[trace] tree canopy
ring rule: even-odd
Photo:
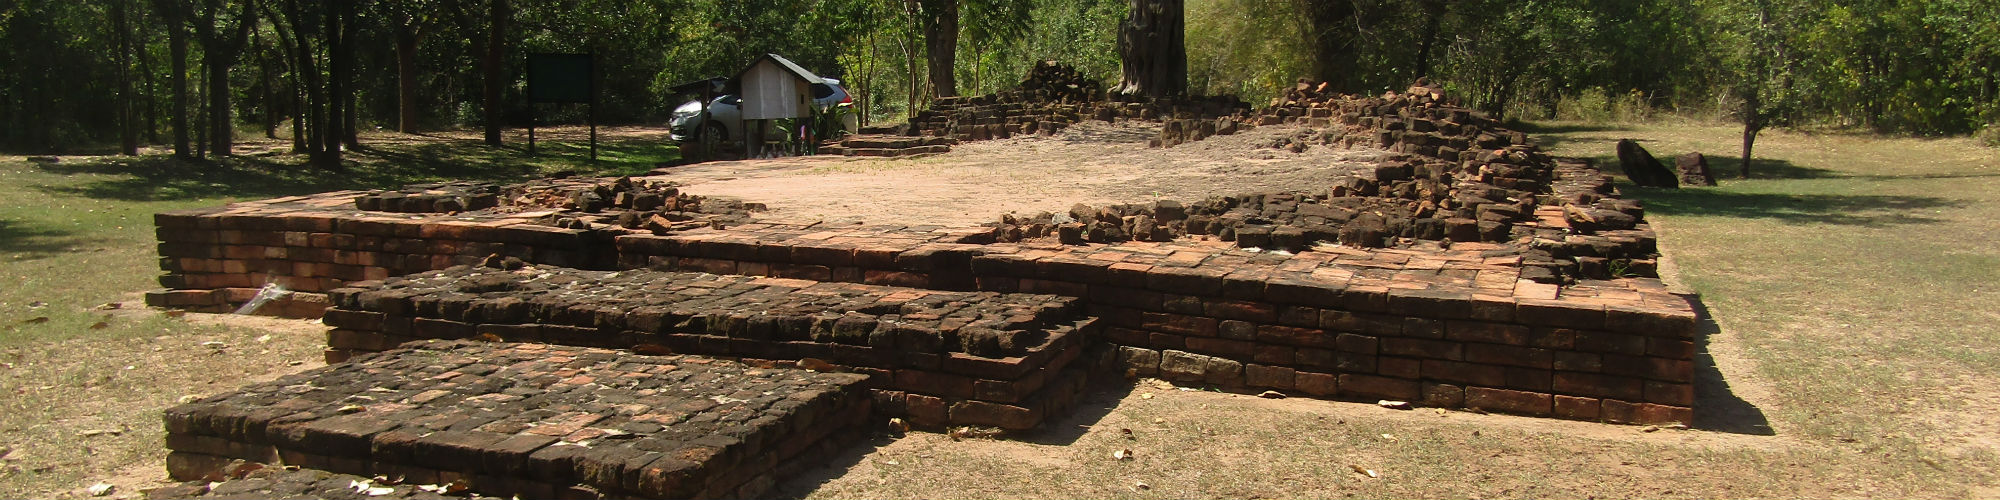
[[[600,70],[598,119],[611,123],[661,123],[684,97],[666,90],[685,81],[733,74],[758,54],[777,53],[846,83],[867,120],[895,119],[922,108],[933,96],[992,92],[1015,84],[1038,59],[1066,61],[1115,88],[1120,76],[1119,30],[1134,0],[369,0],[322,2],[295,0],[17,0],[0,4],[0,148],[28,153],[104,148],[125,139],[156,144],[178,136],[183,154],[226,154],[238,129],[293,136],[300,150],[338,151],[360,129],[420,130],[524,125],[532,112],[546,123],[581,120],[580,108],[531,108],[524,99],[525,55],[533,51],[594,53]],[[1711,113],[1762,126],[1819,124],[1921,135],[1969,133],[2000,121],[2000,0],[1184,0],[1186,77],[1188,94],[1235,94],[1257,103],[1304,77],[1359,94],[1398,90],[1422,76],[1491,115],[1528,118],[1658,110]]]

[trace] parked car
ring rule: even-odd
[[[730,94],[718,97],[712,100],[705,115],[699,100],[691,100],[676,108],[670,118],[670,139],[681,142],[699,142],[713,146],[741,140],[744,136],[744,125],[740,109],[741,95]],[[837,79],[823,78],[824,82],[811,85],[814,98],[814,105],[820,113],[836,113],[841,127],[848,133],[854,133],[858,128],[858,121],[851,111],[852,98]]]

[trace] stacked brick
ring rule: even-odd
[[[863,231],[821,231],[773,226],[759,231],[691,232],[666,236],[632,235],[618,239],[624,264],[707,272],[783,275],[804,271],[838,280],[895,283],[934,288],[1058,294],[1086,299],[1113,344],[1155,353],[1128,352],[1124,358],[1135,370],[1187,378],[1190,363],[1205,367],[1199,380],[1220,385],[1291,390],[1330,397],[1396,397],[1447,407],[1472,407],[1542,416],[1634,422],[1686,422],[1691,412],[1695,316],[1689,304],[1653,279],[1580,280],[1565,287],[1527,279],[1538,269],[1522,266],[1534,250],[1510,244],[1467,242],[1444,248],[1364,249],[1341,247],[1296,254],[1244,250],[1219,241],[1122,242],[1108,245],[954,244],[946,237],[894,240]],[[1449,398],[1454,388],[1474,397]]]
[[[538,498],[687,498],[754,497],[768,492],[790,459],[820,456],[833,451],[869,418],[870,400],[861,387],[862,375],[755,366],[700,357],[635,355],[627,352],[563,346],[458,341],[429,343],[372,355],[166,409],[169,476],[182,481],[219,478],[232,460],[289,465],[338,473],[394,478],[409,484],[464,484],[485,496]]]
[[[844,137],[838,146],[822,148],[822,153],[849,156],[876,157],[906,157],[936,155],[947,152],[959,141],[947,137],[933,136],[904,136],[881,134],[864,134]]]
[[[906,288],[729,275],[643,271],[601,272],[534,266],[511,269],[467,266],[378,282],[363,282],[330,293],[334,304],[323,319],[329,326],[329,362],[355,354],[383,350],[411,340],[477,338],[777,360],[816,360],[870,375],[884,413],[907,416],[921,425],[984,425],[1012,429],[1032,428],[1052,411],[1069,406],[1084,378],[1074,362],[1095,332],[1075,298],[1019,293],[926,291]]]
[[[551,179],[506,186],[474,183],[426,184],[399,191],[344,191],[239,203],[217,208],[174,211],[154,215],[165,290],[148,293],[148,305],[210,311],[230,310],[270,283],[295,292],[261,311],[287,316],[314,317],[326,304],[322,293],[352,281],[369,280],[480,262],[495,255],[546,264],[594,269],[609,269],[616,263],[612,237],[629,232],[661,233],[747,222],[763,205],[683,194],[670,181],[619,179]],[[488,195],[499,205],[485,206]]]

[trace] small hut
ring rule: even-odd
[[[744,122],[746,156],[754,157],[764,142],[764,133],[769,127],[768,120],[792,118],[809,118],[813,113],[811,85],[824,82],[819,76],[776,54],[766,54],[751,62],[737,77],[741,91],[740,108]]]

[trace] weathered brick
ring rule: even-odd
[[[1546,416],[1552,413],[1552,400],[1550,394],[1481,387],[1466,387],[1465,392],[1465,403],[1467,407],[1537,416]]]
[[[1457,385],[1429,382],[1423,382],[1421,386],[1421,398],[1420,404],[1427,407],[1442,408],[1458,408],[1464,406],[1464,388]]]
[[[1330,396],[1339,393],[1339,378],[1333,374],[1308,372],[1299,371],[1295,375],[1294,387],[1298,390],[1307,394],[1317,396]]]
[[[1561,395],[1553,395],[1553,416],[1560,418],[1579,420],[1594,420],[1600,417],[1600,404],[1598,399],[1592,398]]]
[[[1356,374],[1340,374],[1338,386],[1341,394],[1409,401],[1417,399],[1420,394],[1418,381]]]
[[[1298,374],[1294,369],[1280,366],[1273,366],[1257,364],[1248,364],[1244,366],[1246,385],[1253,387],[1261,387],[1282,390],[1292,390],[1295,386]]]
[[[1422,374],[1424,378],[1463,383],[1470,385],[1480,385],[1494,387],[1506,385],[1505,370],[1502,366],[1478,364],[1444,360],[1427,359],[1422,362]]]
[[[1552,390],[1564,394],[1599,397],[1631,401],[1644,401],[1643,381],[1637,378],[1570,372],[1557,372],[1553,375]]]

